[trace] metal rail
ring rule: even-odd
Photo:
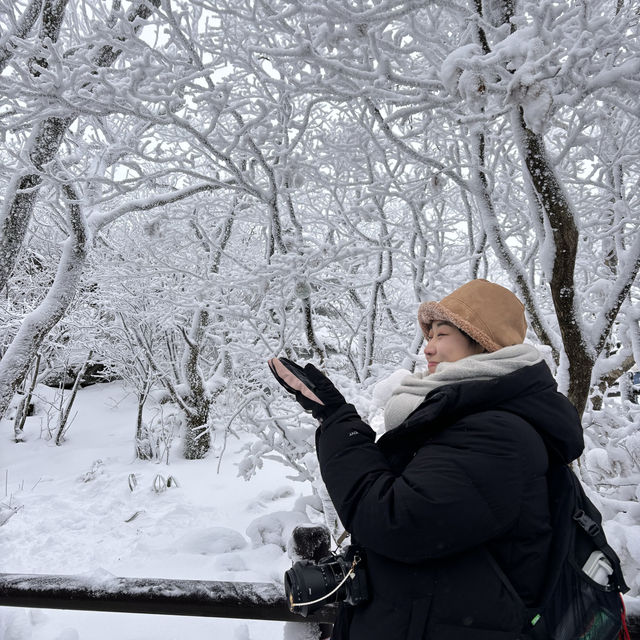
[[[335,607],[328,606],[305,618],[290,612],[287,606],[283,588],[269,583],[253,583],[166,579],[113,577],[97,578],[89,576],[65,575],[0,574],[0,606],[137,613],[267,620],[278,621],[332,623],[335,617]]]
[[[289,612],[285,599],[284,590],[278,585],[267,583],[219,582],[213,581],[112,577],[102,578],[62,575],[0,574],[0,606],[154,614],[194,616],[296,622],[333,623],[337,609],[331,604],[305,618]],[[640,640],[640,617],[629,617],[628,622],[631,640]]]
[[[277,621],[331,623],[335,620],[336,606],[329,605],[305,618],[289,612],[283,590],[279,585],[268,583],[253,583],[166,579],[111,577],[103,579],[81,576],[59,575],[0,574],[0,606],[78,610],[231,618]],[[640,640],[640,618],[628,617],[631,640]]]
[[[291,613],[287,605],[283,586],[270,583],[259,583],[119,577],[108,575],[40,575],[0,573],[0,606],[172,615],[230,618],[305,623],[317,623],[317,638],[328,638],[337,610],[336,605],[328,605],[306,617]],[[295,557],[317,561],[329,553],[330,536],[325,527],[307,525],[294,528],[290,546]],[[640,617],[629,616],[628,623],[631,640],[640,640]]]

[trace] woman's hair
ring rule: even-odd
[[[446,320],[434,320],[434,322],[438,322],[440,325],[444,325],[452,327],[459,331],[468,341],[473,347],[481,347],[483,352],[487,350],[478,342],[474,339],[468,334],[451,322]],[[427,325],[427,333],[431,332],[433,322]]]

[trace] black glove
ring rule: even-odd
[[[267,362],[270,369],[277,381],[289,392],[295,395],[296,401],[315,418],[322,421],[338,408],[346,403],[345,399],[329,379],[316,368],[313,364],[309,363],[303,368],[294,362],[285,358],[273,358]]]

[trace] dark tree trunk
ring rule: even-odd
[[[568,360],[569,378],[568,396],[581,416],[584,411],[589,393],[592,370],[597,354],[588,348],[578,317],[575,301],[574,276],[579,234],[575,221],[573,209],[549,159],[542,136],[528,129],[521,109],[519,116],[522,137],[522,150],[525,164],[532,184],[539,199],[552,231],[555,248],[555,253],[550,283],[552,299],[566,355]]]
[[[199,459],[204,458],[210,449],[211,441],[211,435],[208,423],[210,403],[210,398],[205,387],[199,365],[201,350],[201,342],[204,330],[208,323],[208,311],[202,308],[195,312],[190,335],[183,331],[186,344],[187,354],[185,366],[185,375],[190,391],[187,403],[191,410],[186,417],[186,429],[184,445],[184,455],[186,459]]]

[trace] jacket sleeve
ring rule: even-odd
[[[374,431],[359,418],[352,406],[346,405],[328,419],[317,432],[317,450],[322,476],[342,522],[362,546],[390,558],[405,562],[416,562],[449,555],[474,547],[507,531],[517,518],[527,464],[512,418],[500,412],[486,412],[461,419],[421,447],[400,475],[394,474],[387,459],[376,443]]]

